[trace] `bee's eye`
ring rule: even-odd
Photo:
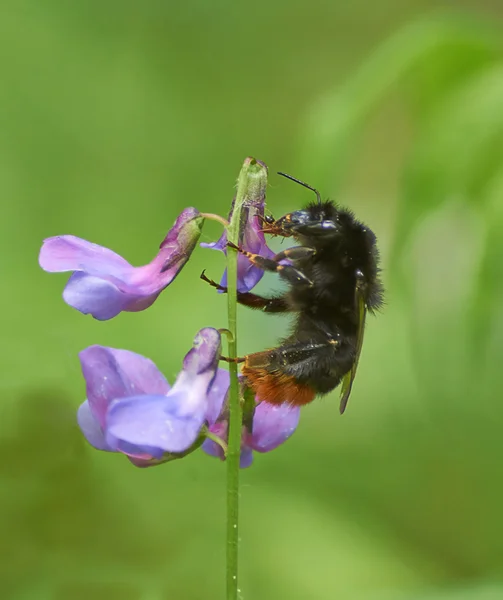
[[[337,224],[332,220],[324,220],[321,222],[321,226],[323,230],[333,230],[337,229]]]
[[[275,221],[275,220],[271,215],[267,215],[263,217],[265,223],[269,224],[273,224]]]

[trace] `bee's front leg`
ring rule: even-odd
[[[300,260],[300,254],[305,258],[312,256],[315,251],[314,249],[305,247],[298,247],[283,251],[273,257],[272,259],[248,252],[232,243],[228,241],[227,246],[239,252],[247,257],[252,264],[265,271],[274,272],[278,273],[282,279],[292,284],[299,284],[312,287],[313,282],[298,269],[290,265],[283,265],[279,262],[286,259],[293,260]]]
[[[237,292],[237,300],[239,304],[255,309],[259,309],[269,313],[278,313],[287,312],[292,310],[287,301],[285,296],[281,296],[269,298],[248,292]],[[227,287],[223,286],[208,278],[203,270],[200,276],[201,279],[210,285],[223,293],[227,293]]]

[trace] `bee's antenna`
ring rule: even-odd
[[[315,192],[316,196],[317,196],[318,204],[322,203],[320,194],[316,189],[304,182],[294,177],[283,172],[278,172],[276,173],[299,184],[314,192]]]

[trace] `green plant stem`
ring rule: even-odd
[[[238,377],[238,367],[236,362],[230,362],[229,424],[227,460],[227,600],[238,600],[238,558],[239,524],[238,520],[239,512],[239,466],[240,460],[242,423],[243,419]],[[240,243],[239,237],[241,222],[241,211],[244,204],[248,201],[265,194],[265,189],[267,181],[267,170],[265,166],[250,157],[244,161],[238,180],[237,190],[233,213],[227,232],[227,239],[236,245]],[[228,344],[228,356],[232,359],[237,358],[237,252],[229,248],[227,252],[228,296],[228,328],[230,332]]]
[[[231,362],[229,366],[230,378],[229,405],[229,424],[227,462],[227,600],[237,600],[238,580],[238,527],[239,505],[239,469],[242,415],[239,396],[238,369],[237,363]],[[228,326],[233,335],[228,342],[228,354],[231,359],[237,357],[236,329],[237,299],[236,281],[237,275],[237,256],[235,251],[229,249],[227,265],[228,279]],[[229,241],[237,243],[236,238],[230,226],[228,237]]]

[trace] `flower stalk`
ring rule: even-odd
[[[227,460],[227,600],[238,600],[238,595],[239,486],[239,478],[242,423],[243,419],[238,376],[238,367],[236,361],[231,361],[229,366],[230,378],[229,403],[229,426]],[[244,162],[238,178],[237,189],[234,209],[227,233],[228,242],[238,245],[241,222],[241,213],[244,205],[256,198],[263,197],[267,183],[267,169],[264,164],[249,157]],[[228,328],[231,333],[228,343],[228,355],[231,360],[237,358],[237,276],[238,272],[237,251],[229,249],[227,253],[228,295]]]

